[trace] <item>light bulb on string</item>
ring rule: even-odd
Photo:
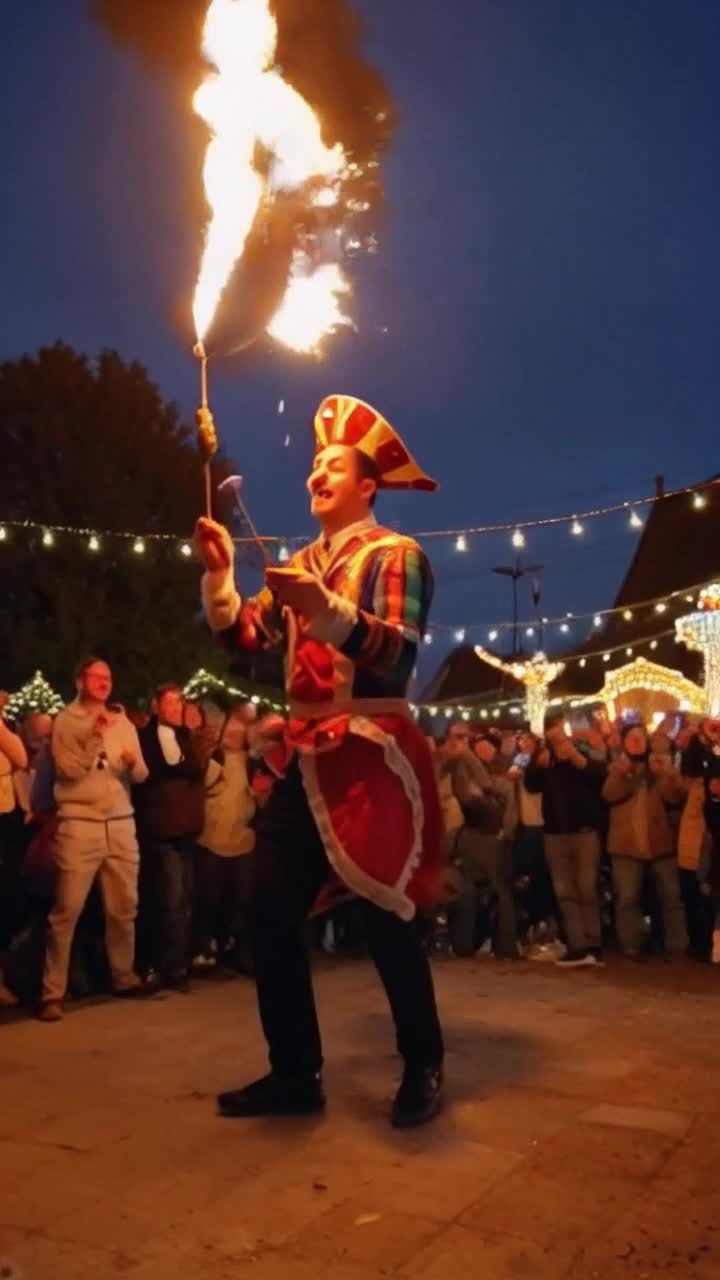
[[[570,628],[567,622],[563,622],[560,626],[559,629],[561,633],[566,634],[570,632]]]
[[[649,646],[651,650],[656,650],[658,646],[658,640],[654,640],[650,642],[650,646]]]
[[[51,548],[54,544],[55,540],[52,530],[46,529],[43,534],[42,538],[42,542],[43,546],[47,548]]]
[[[580,658],[579,664],[580,668],[585,668],[587,662],[586,658],[582,658],[581,660]]]
[[[603,620],[601,615],[597,614],[594,618],[594,625],[597,629],[602,626]]]
[[[463,553],[468,551],[468,545],[467,540],[464,534],[459,534],[456,539],[455,546],[455,551]]]
[[[511,541],[514,548],[519,550],[525,548],[526,544],[526,539],[522,529],[516,528],[513,533]]]
[[[488,633],[488,639],[493,643],[498,637],[498,631],[494,629]]]
[[[190,544],[185,542],[180,545],[179,551],[182,556],[189,559],[192,555],[192,548]]]
[[[100,541],[96,534],[92,534],[88,541],[88,550],[93,553],[96,553],[100,551]]]
[[[424,637],[424,643],[429,646],[433,644],[433,637],[431,633],[427,632]]]
[[[0,542],[6,542],[8,537],[6,526],[0,526]]]
[[[608,651],[608,653],[603,654],[603,662],[608,663],[609,663],[610,659],[611,659],[611,655]]]
[[[533,626],[528,626],[525,631],[525,635],[529,638],[533,637],[535,634],[535,630]]]
[[[655,612],[659,614],[666,612],[668,606],[665,602],[661,601],[655,605]]]
[[[633,509],[631,512],[629,520],[629,527],[633,529],[638,529],[643,527],[643,521],[639,514]]]
[[[629,609],[625,609],[623,613],[623,618],[627,623],[633,619],[633,612]]]
[[[573,536],[582,536],[584,533],[584,525],[575,517],[570,527],[570,531]]]
[[[631,657],[633,656],[633,651],[632,647],[628,647],[626,650],[626,656]]]
[[[284,544],[280,546],[278,553],[278,559],[280,563],[286,563],[290,560],[290,555],[289,548]]]
[[[455,630],[454,637],[456,642],[462,644],[464,641],[466,636],[466,632],[464,628],[459,628]]]
[[[696,510],[701,510],[705,508],[707,504],[706,496],[701,492],[695,492],[693,496],[693,508]]]
[[[137,537],[134,542],[132,548],[133,553],[137,555],[143,555],[146,549],[144,539]]]

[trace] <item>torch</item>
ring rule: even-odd
[[[214,419],[208,403],[208,357],[203,342],[199,341],[194,348],[194,355],[200,360],[201,378],[200,404],[196,416],[199,448],[203,459],[204,489],[205,493],[205,510],[208,518],[212,518],[212,486],[211,461],[218,449]]]

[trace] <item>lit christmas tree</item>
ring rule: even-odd
[[[183,690],[184,696],[188,701],[202,702],[206,700],[214,703],[223,710],[237,701],[252,701],[260,711],[273,710],[280,712],[285,710],[284,705],[250,689],[242,689],[231,686],[218,677],[201,668],[190,679]]]
[[[10,697],[5,712],[6,717],[10,720],[18,722],[31,713],[42,713],[52,715],[57,715],[65,705],[62,699],[52,688],[41,672],[37,671],[32,678],[19,690]]]

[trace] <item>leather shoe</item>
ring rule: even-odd
[[[392,1126],[396,1128],[412,1128],[426,1123],[435,1117],[441,1108],[443,1100],[443,1071],[441,1066],[423,1068],[406,1066],[403,1079],[393,1104],[391,1116]]]
[[[117,988],[113,989],[113,995],[115,998],[128,1000],[140,1000],[157,995],[160,989],[159,981],[151,979],[147,979],[125,988]]]
[[[321,1113],[327,1104],[319,1075],[300,1078],[281,1078],[272,1073],[240,1089],[219,1094],[217,1099],[219,1114],[234,1118],[249,1118],[278,1115],[307,1115]]]

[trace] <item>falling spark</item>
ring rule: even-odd
[[[290,434],[287,434],[284,441],[284,447],[287,448],[290,446],[291,442],[291,438]]]
[[[193,307],[196,334],[200,341],[206,338],[234,268],[243,255],[249,233],[263,204],[269,206],[280,192],[300,192],[312,181],[320,184],[312,202],[319,208],[337,204],[339,182],[347,161],[340,145],[330,148],[323,142],[320,123],[306,100],[283,79],[275,63],[278,29],[269,0],[211,0],[204,29],[203,52],[213,68],[194,97],[194,107],[211,131],[204,168],[205,192],[211,212]],[[315,351],[322,337],[348,322],[339,309],[339,297],[350,290],[337,264],[325,264],[315,269],[307,253],[296,251],[286,294],[267,330],[274,338],[301,352]],[[270,157],[266,171],[256,168],[258,150]]]
[[[280,399],[278,406],[278,415],[283,415],[285,411],[285,399]]]

